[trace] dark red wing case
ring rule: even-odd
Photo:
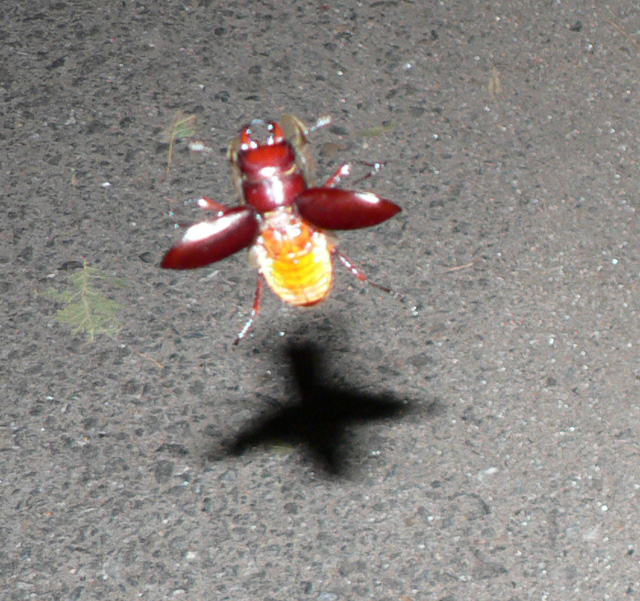
[[[182,240],[171,248],[162,260],[161,267],[171,269],[191,269],[205,266],[227,257],[252,244],[259,232],[259,223],[255,208],[248,206],[241,206],[227,210],[219,217],[213,220],[200,222],[188,228]]]
[[[331,230],[345,230],[365,228],[377,225],[391,218],[402,210],[398,205],[371,192],[353,191],[334,188],[309,188],[299,194],[296,198],[295,203],[303,219],[320,228]]]

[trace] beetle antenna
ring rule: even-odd
[[[333,118],[329,115],[325,115],[318,118],[315,123],[308,127],[307,133],[311,133],[317,130],[329,125],[333,123]]]

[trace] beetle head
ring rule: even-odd
[[[261,120],[254,120],[242,130],[239,138],[240,144],[237,158],[240,170],[245,176],[263,178],[276,176],[290,170],[296,159],[295,150],[285,137],[282,128],[278,123],[272,122],[266,123],[267,134],[262,144],[254,139],[255,127],[266,124]]]
[[[285,138],[282,127],[277,122],[269,122],[265,123],[262,119],[254,119],[250,124],[243,129],[240,135],[240,141],[241,143],[240,150],[245,151],[256,149],[261,145],[253,139],[254,130],[256,126],[266,126],[267,134],[264,145],[270,146],[284,142]]]

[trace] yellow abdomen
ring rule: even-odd
[[[333,266],[331,254],[332,245],[326,234],[313,228],[294,213],[292,207],[285,207],[263,215],[264,221],[261,233],[256,242],[253,251],[261,272],[274,293],[284,301],[296,306],[310,306],[322,301],[327,297],[331,289],[333,277]]]

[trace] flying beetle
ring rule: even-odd
[[[285,114],[278,122],[267,122],[257,119],[242,129],[229,145],[227,157],[231,164],[233,181],[242,204],[229,208],[205,197],[198,199],[199,208],[214,214],[212,219],[205,220],[188,227],[182,239],[167,252],[160,267],[171,269],[191,269],[205,266],[225,258],[245,248],[249,248],[250,260],[258,267],[258,279],[253,308],[247,322],[235,340],[236,345],[248,334],[259,311],[264,281],[280,299],[295,306],[312,306],[325,300],[331,291],[334,275],[334,258],[338,258],[350,272],[361,280],[387,292],[392,291],[371,281],[337,247],[336,239],[328,230],[349,230],[375,226],[389,219],[402,210],[398,205],[371,192],[348,190],[335,187],[340,181],[351,174],[351,165],[345,163],[321,186],[315,186],[313,180],[313,161],[308,142],[308,134],[332,122],[330,117],[322,117],[310,128],[296,117]],[[254,138],[256,128],[264,129],[265,139],[261,142]],[[372,172],[363,179],[380,170],[382,164],[374,163]]]

